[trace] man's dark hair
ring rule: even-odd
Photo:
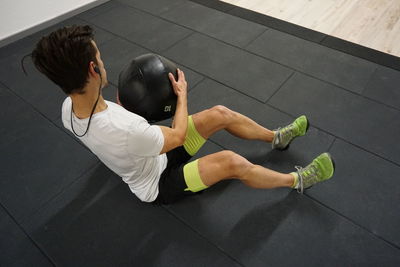
[[[41,72],[60,87],[67,94],[75,93],[82,94],[84,93],[83,89],[87,82],[89,65],[90,61],[94,61],[97,66],[96,49],[91,42],[94,38],[93,30],[89,25],[81,26],[74,25],[61,28],[40,39],[31,55],[35,66]]]

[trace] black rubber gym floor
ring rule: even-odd
[[[368,49],[262,15],[216,1],[156,0],[121,0],[109,2],[0,49],[1,159],[0,202],[0,266],[366,266],[400,266],[400,71],[400,59]],[[295,165],[304,166],[322,152],[329,151],[336,160],[336,173],[331,180],[315,186],[302,195],[288,189],[256,190],[248,188],[236,181],[222,182],[200,194],[173,205],[157,206],[140,202],[123,182],[61,126],[60,105],[65,97],[62,91],[35,70],[30,60],[26,60],[29,77],[25,76],[20,67],[20,57],[31,52],[39,37],[63,25],[90,24],[96,29],[96,37],[111,84],[103,91],[107,99],[115,100],[117,76],[122,67],[133,57],[149,52],[158,53],[176,62],[186,73],[189,84],[189,110],[191,114],[220,103],[246,115],[268,128],[274,128],[288,123],[301,114],[307,114],[312,124],[307,135],[294,141],[288,151],[272,151],[270,145],[262,142],[241,140],[224,132],[218,133],[209,140],[196,157],[226,149],[238,152],[253,162],[280,171],[293,171]]]

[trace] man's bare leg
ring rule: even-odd
[[[231,151],[223,151],[208,155],[199,159],[198,164],[199,174],[202,181],[206,186],[210,186],[222,180],[229,179],[239,179],[245,184],[250,187],[267,189],[281,187],[293,187],[296,178],[291,174],[280,173],[263,167],[262,166],[253,164],[243,157]]]
[[[272,142],[274,136],[274,132],[258,124],[249,118],[237,112],[231,110],[223,106],[219,105],[195,114],[192,116],[196,128],[200,135],[207,139],[218,131],[224,129],[233,135],[243,139],[260,140],[268,142]]]

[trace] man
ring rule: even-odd
[[[71,131],[107,166],[122,178],[139,199],[146,202],[171,203],[207,188],[224,179],[238,179],[246,185],[255,188],[267,188],[286,187],[296,189],[300,192],[316,183],[330,178],[334,171],[334,165],[329,153],[323,153],[307,166],[291,173],[280,173],[251,163],[243,157],[231,151],[223,151],[205,156],[197,160],[189,162],[210,136],[223,129],[235,136],[246,139],[262,140],[269,143],[276,149],[286,149],[294,137],[305,135],[309,125],[306,116],[301,116],[289,125],[274,131],[266,129],[249,118],[220,105],[189,116],[187,109],[187,83],[183,72],[178,69],[178,81],[169,73],[169,78],[177,97],[177,108],[171,128],[162,126],[151,125],[143,118],[126,110],[119,105],[103,99],[101,89],[108,84],[107,74],[101,59],[101,54],[95,43],[92,29],[88,26],[72,26],[62,28],[42,38],[38,43],[32,54],[33,62],[38,69],[61,88],[68,96],[62,106],[62,120],[65,127]]]

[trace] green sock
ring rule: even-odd
[[[299,178],[298,177],[298,173],[296,172],[291,172],[293,173],[289,173],[294,176],[294,182],[292,186],[290,187],[296,189],[298,188],[298,182]]]

